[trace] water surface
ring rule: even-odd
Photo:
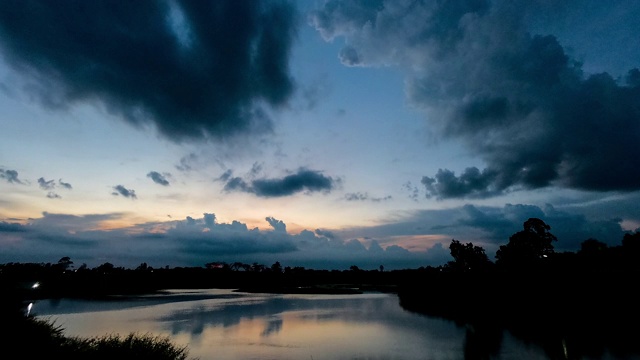
[[[466,328],[444,319],[428,317],[402,310],[395,294],[369,293],[358,295],[286,295],[241,293],[219,289],[200,290],[170,290],[163,294],[114,299],[110,301],[92,301],[68,299],[42,300],[35,303],[32,311],[36,316],[49,319],[63,327],[66,335],[88,337],[110,334],[126,335],[132,332],[165,336],[169,336],[175,344],[188,346],[190,357],[203,360],[248,359],[422,359],[464,359]],[[522,343],[505,333],[499,354],[499,359],[546,359],[541,349]]]

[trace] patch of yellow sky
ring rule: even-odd
[[[414,252],[423,252],[439,243],[448,244],[451,240],[449,236],[443,235],[402,235],[398,236],[391,236],[386,238],[380,242],[381,247],[385,248],[394,245],[400,246],[407,250]]]

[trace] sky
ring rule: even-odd
[[[640,19],[640,2],[587,0],[325,1],[214,1],[162,0],[150,2],[15,0],[0,3],[0,262],[56,262],[67,255],[76,265],[98,266],[106,262],[131,269],[144,262],[153,267],[203,266],[211,262],[242,262],[322,269],[374,268],[399,269],[442,265],[451,260],[448,247],[453,239],[483,247],[489,259],[532,216],[547,222],[556,238],[555,251],[577,251],[583,241],[592,237],[611,246],[620,245],[624,234],[640,228]]]

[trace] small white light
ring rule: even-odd
[[[32,287],[34,289],[38,288],[40,286],[39,282],[37,282],[33,284]]]

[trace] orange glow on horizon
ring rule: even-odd
[[[381,247],[386,248],[389,246],[395,245],[400,246],[407,250],[414,252],[423,252],[428,250],[438,243],[448,243],[450,241],[450,237],[443,235],[403,235],[399,236],[392,236],[382,240],[378,240]]]

